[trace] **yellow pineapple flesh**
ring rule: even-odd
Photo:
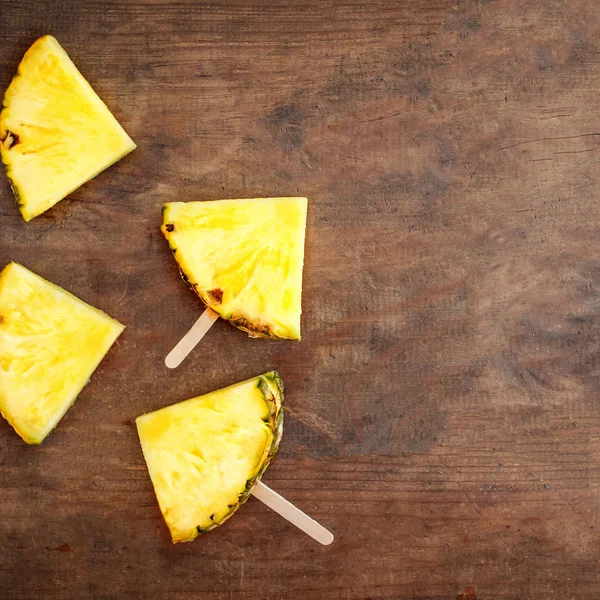
[[[99,310],[88,305],[69,293],[14,262],[6,266],[0,274],[0,411],[25,442],[32,444],[40,444],[67,411],[124,328],[121,324]]]
[[[236,326],[246,331],[253,337],[263,337],[300,339],[302,275],[307,208],[307,198],[285,198],[203,201],[184,203],[177,202],[164,204],[162,230],[186,280],[206,305]]]
[[[23,217],[27,221],[42,213],[135,148],[134,143],[79,71],[55,38],[47,35],[37,40],[26,53],[4,96],[3,109],[0,115],[0,153]]]
[[[233,514],[248,497],[276,452],[281,438],[283,417],[282,405],[284,392],[281,380],[276,372],[270,372],[241,383],[140,416],[136,421],[140,442],[162,514],[170,530],[173,542],[191,541],[199,534],[220,525]]]

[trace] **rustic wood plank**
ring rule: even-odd
[[[599,168],[600,6],[591,0],[386,0],[174,2],[150,0],[19,2],[0,1],[0,88],[5,89],[24,51],[40,34],[53,33],[138,144],[137,150],[29,225],[20,218],[5,178],[0,181],[0,264],[16,259],[129,325],[65,419],[40,448],[27,447],[2,420],[0,424],[0,589],[2,598],[352,599],[495,600],[596,597],[600,585],[598,528],[600,459],[600,237]],[[288,388],[286,426],[280,457],[269,469],[264,481],[336,533],[336,543],[323,549],[251,499],[229,523],[190,544],[171,545],[148,479],[133,425],[136,415],[271,369],[280,371]],[[199,303],[183,284],[158,228],[161,203],[169,201],[285,194],[310,197],[302,343],[255,340],[221,322],[175,373],[164,368],[164,356],[200,313]]]

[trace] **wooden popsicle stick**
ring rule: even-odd
[[[308,535],[323,545],[328,545],[332,543],[334,539],[334,535],[316,521],[307,515],[294,505],[260,481],[258,481],[252,490],[252,494],[258,499],[291,523],[303,531]]]
[[[190,329],[170,352],[165,359],[165,365],[171,369],[178,367],[181,363],[200,341],[219,317],[219,315],[210,308],[206,309]]]

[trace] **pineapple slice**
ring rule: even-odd
[[[47,35],[37,40],[26,53],[4,97],[4,108],[0,114],[0,153],[23,217],[27,221],[44,212],[86,182],[133,150],[136,146],[76,67],[54,37]]]
[[[284,392],[282,381],[276,372],[270,372],[241,383],[140,416],[136,421],[140,442],[161,511],[170,530],[173,542],[191,541],[200,533],[210,530],[224,522],[245,502],[276,452],[282,435],[283,412],[281,408]]]
[[[13,261],[0,274],[0,411],[26,443],[40,444],[70,407],[124,327],[104,313],[86,304],[61,288],[47,281]]]
[[[262,337],[300,339],[301,296],[307,204],[307,198],[268,198],[264,199],[226,200],[181,203],[169,203],[164,205],[162,230],[179,264],[182,275],[207,306],[252,337]]]

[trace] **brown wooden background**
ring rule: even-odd
[[[20,218],[5,178],[0,181],[0,261],[17,260],[129,325],[67,416],[41,447],[27,447],[2,420],[0,429],[0,597],[23,599],[407,599],[432,600],[592,599],[600,597],[600,383],[600,6],[595,0],[215,1],[0,1],[0,86],[5,90],[26,48],[41,34],[53,33],[137,143],[139,149],[29,225]],[[138,414],[272,369],[279,370],[288,388],[286,426],[279,459],[268,470],[265,481],[336,532],[337,542],[321,548],[253,499],[229,523],[190,544],[171,545],[146,472],[132,421]],[[222,321],[178,371],[167,372],[162,358],[199,314],[200,304],[184,285],[158,228],[163,201],[306,194],[310,198],[302,343],[252,340]]]

